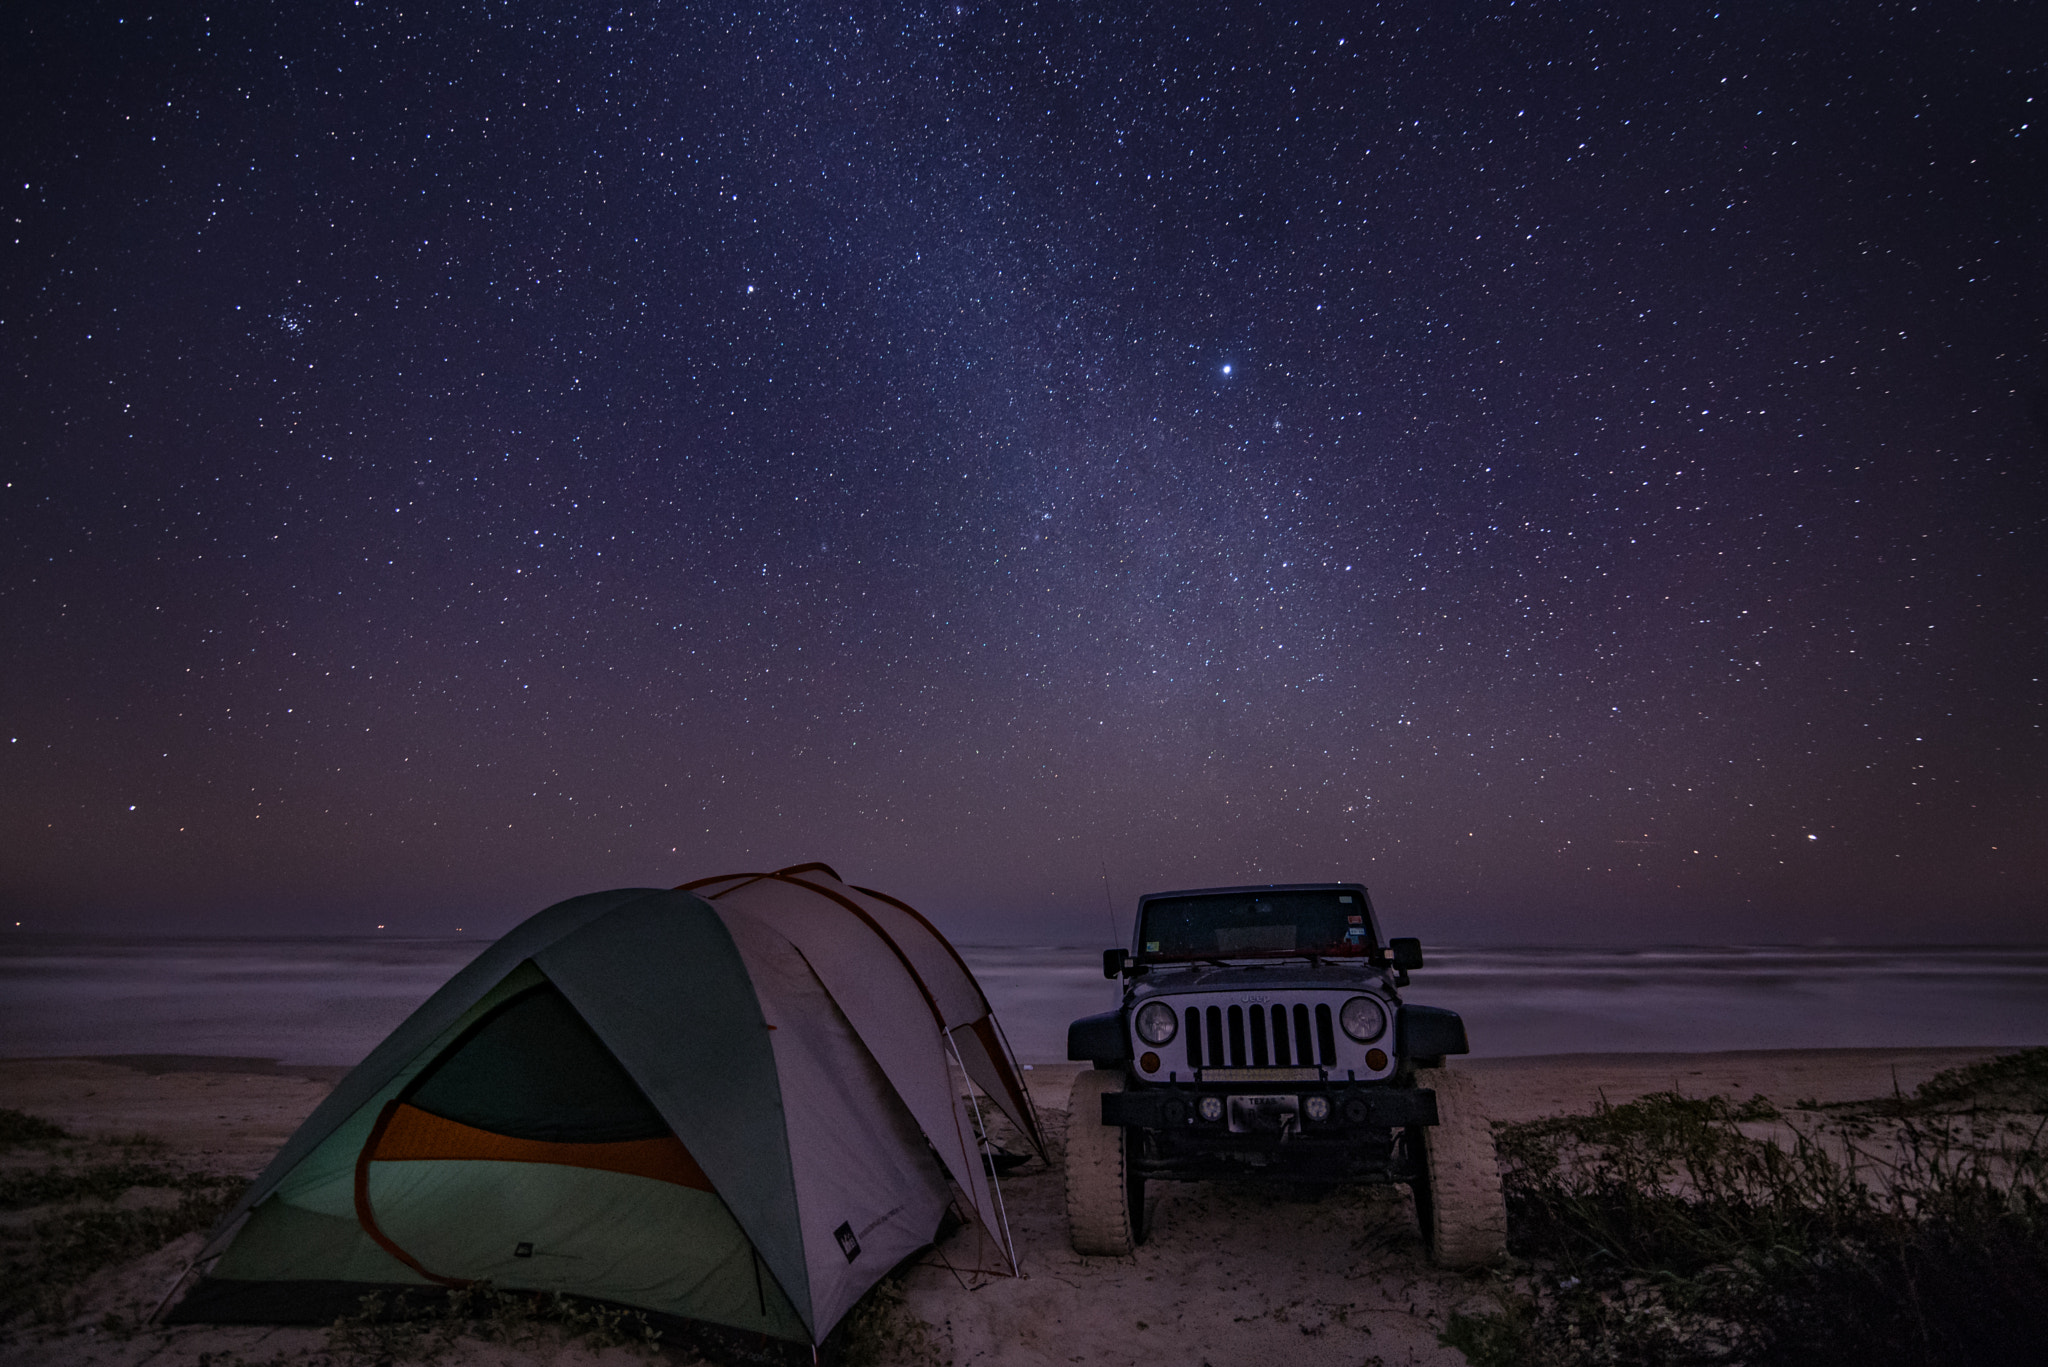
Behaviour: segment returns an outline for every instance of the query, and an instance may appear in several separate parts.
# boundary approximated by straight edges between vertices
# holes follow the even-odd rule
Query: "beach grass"
[[[1938,1367],[2036,1362],[2048,1329],[2048,1050],[2036,1049],[1945,1072],[1909,1094],[1784,1113],[1765,1100],[1655,1094],[1590,1113],[1497,1127],[1517,1272],[1502,1282],[1494,1311],[1453,1315],[1442,1339],[1480,1367],[1720,1363]]]
[[[0,1108],[0,1151],[28,1146],[46,1148],[74,1137],[50,1121],[17,1110]]]
[[[891,1275],[876,1283],[848,1312],[827,1340],[831,1359],[840,1367],[940,1367],[942,1357],[934,1341],[931,1327],[910,1309],[900,1275]]]
[[[597,1350],[620,1346],[652,1354],[669,1345],[687,1357],[720,1362],[785,1362],[790,1353],[749,1343],[750,1335],[728,1335],[706,1326],[712,1341],[699,1344],[689,1330],[672,1336],[639,1311],[559,1293],[510,1290],[479,1283],[453,1289],[367,1294],[354,1312],[335,1321],[327,1333],[327,1350],[346,1363],[434,1363],[467,1341],[530,1347],[550,1338]],[[845,1315],[821,1349],[822,1358],[841,1367],[937,1367],[941,1359],[928,1326],[908,1309],[900,1275],[884,1277]]]
[[[456,1349],[465,1339],[509,1346],[531,1346],[550,1338],[576,1341],[593,1350],[622,1346],[653,1352],[663,1337],[641,1312],[565,1294],[502,1289],[483,1282],[446,1290],[366,1294],[355,1311],[336,1320],[327,1333],[327,1347],[340,1361],[371,1363],[431,1363]]]
[[[0,1331],[24,1322],[49,1326],[76,1316],[78,1289],[92,1274],[148,1254],[184,1234],[212,1227],[246,1188],[246,1179],[139,1159],[162,1148],[141,1136],[116,1140],[80,1138],[47,1121],[18,1111],[0,1110]]]

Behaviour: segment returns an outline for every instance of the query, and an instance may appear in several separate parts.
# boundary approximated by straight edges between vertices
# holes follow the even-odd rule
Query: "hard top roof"
[[[1365,885],[1353,882],[1319,882],[1313,883],[1265,884],[1200,888],[1158,892],[1141,895],[1140,903],[1156,899],[1285,891],[1355,890],[1365,892]]]

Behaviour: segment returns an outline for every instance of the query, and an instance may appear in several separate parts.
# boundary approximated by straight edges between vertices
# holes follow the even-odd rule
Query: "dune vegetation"
[[[74,1318],[78,1288],[94,1273],[144,1255],[183,1235],[211,1227],[246,1188],[246,1179],[191,1169],[165,1161],[162,1144],[143,1135],[111,1140],[79,1138],[45,1119],[0,1108],[0,1333],[19,1323],[50,1325]]]
[[[1454,1315],[1442,1339],[1480,1367],[1720,1363],[1936,1367],[2036,1362],[2048,1332],[2048,1152],[2048,1049],[2032,1049],[1940,1074],[1912,1092],[1859,1103],[1778,1108],[1760,1097],[1744,1102],[1661,1093],[1580,1115],[1496,1127],[1509,1203],[1511,1268],[1499,1285],[1497,1310]]]

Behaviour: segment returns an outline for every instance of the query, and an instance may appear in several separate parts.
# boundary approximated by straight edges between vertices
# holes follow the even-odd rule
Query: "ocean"
[[[1463,1013],[1476,1056],[1586,1052],[1673,1052],[1784,1048],[2048,1045],[2048,947],[1681,946],[1649,948],[1450,948],[1432,951],[1403,997]],[[276,1059],[287,1065],[352,1065],[487,943],[476,939],[146,939],[21,935],[0,940],[0,1057],[178,1053]],[[1099,949],[961,947],[1025,1062],[1063,1061],[1068,1020],[1115,1005],[1117,986],[1101,978]]]

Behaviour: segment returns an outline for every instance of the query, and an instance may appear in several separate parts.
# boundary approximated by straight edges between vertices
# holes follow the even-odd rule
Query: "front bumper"
[[[1435,1091],[1423,1088],[1385,1087],[1341,1087],[1298,1089],[1283,1084],[1234,1086],[1226,1088],[1166,1084],[1102,1096],[1102,1123],[1166,1132],[1228,1132],[1229,1096],[1281,1094],[1303,1098],[1317,1094],[1330,1100],[1329,1116],[1321,1121],[1311,1120],[1297,1103],[1299,1133],[1303,1138],[1320,1134],[1337,1137],[1348,1131],[1394,1129],[1438,1124]],[[1202,1118],[1198,1100],[1205,1095],[1224,1097],[1223,1116],[1210,1121]]]

